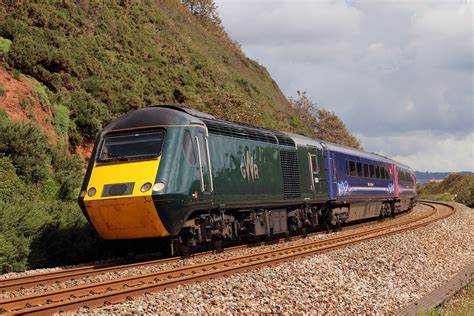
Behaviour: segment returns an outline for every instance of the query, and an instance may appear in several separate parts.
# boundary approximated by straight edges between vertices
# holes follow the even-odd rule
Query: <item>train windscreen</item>
[[[154,131],[135,132],[130,134],[110,135],[106,136],[103,141],[99,156],[97,161],[103,163],[121,161],[129,161],[157,158],[161,153],[163,143],[165,135],[165,130]]]

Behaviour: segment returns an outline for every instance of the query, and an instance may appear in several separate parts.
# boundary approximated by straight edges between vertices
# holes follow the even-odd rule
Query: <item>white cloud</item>
[[[373,151],[390,157],[396,160],[406,164],[419,171],[438,171],[442,172],[451,171],[474,171],[474,132],[463,135],[439,134],[433,133],[429,131],[415,131],[393,135],[388,135],[383,137],[367,135],[358,135],[367,151]]]
[[[425,136],[427,142],[434,139],[425,135],[435,135],[453,145],[456,139],[455,135],[473,134],[474,122],[474,67],[472,1],[434,1],[430,0],[372,1],[337,0],[331,1],[269,0],[217,0],[224,26],[250,57],[265,65],[286,95],[294,96],[297,90],[307,91],[308,96],[315,102],[339,115],[351,131],[359,135],[376,135],[381,138],[390,137],[407,137],[406,141],[418,145]],[[467,166],[460,161],[472,160],[472,151],[459,158],[459,166]],[[441,156],[435,155],[437,162],[431,163],[433,167],[440,166]],[[420,140],[410,137],[411,133],[420,133]],[[447,149],[451,145],[441,144]],[[407,158],[411,153],[403,153]]]

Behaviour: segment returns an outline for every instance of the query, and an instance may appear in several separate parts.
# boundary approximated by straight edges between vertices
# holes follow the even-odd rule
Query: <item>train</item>
[[[414,171],[408,166],[383,156],[312,138],[218,119],[209,114],[190,109],[172,106],[152,106],[127,113],[108,124],[97,138],[84,179],[78,202],[85,217],[104,240],[122,240],[156,238],[169,241],[172,253],[185,254],[198,245],[208,245],[221,250],[223,241],[298,234],[305,234],[310,230],[324,228],[336,228],[346,224],[372,218],[382,219],[412,208],[416,202],[416,180]]]

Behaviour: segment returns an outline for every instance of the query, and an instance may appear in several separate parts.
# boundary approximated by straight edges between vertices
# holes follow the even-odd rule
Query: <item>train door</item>
[[[318,153],[316,148],[311,148],[310,146],[308,153],[308,159],[309,173],[311,181],[311,188],[312,192],[316,195],[321,193],[322,191],[321,177],[320,162],[318,158]]]
[[[198,161],[200,181],[200,187],[201,191],[199,195],[199,200],[204,202],[205,201],[212,201],[213,184],[212,173],[209,149],[208,138],[203,131],[198,131],[195,137],[195,139],[198,155]]]

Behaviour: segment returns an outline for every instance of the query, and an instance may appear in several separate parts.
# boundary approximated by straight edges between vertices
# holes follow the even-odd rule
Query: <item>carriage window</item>
[[[364,177],[369,177],[369,173],[368,164],[363,164]]]
[[[381,179],[386,179],[386,172],[385,167],[380,167],[380,171]]]
[[[375,170],[376,178],[379,179],[380,177],[380,173],[379,166],[375,166]]]
[[[361,177],[363,176],[362,169],[362,164],[359,162],[356,163],[357,172],[357,176]]]
[[[370,177],[370,178],[374,178],[375,176],[375,174],[374,165],[369,165]]]
[[[191,136],[189,131],[185,130],[184,133],[182,141],[182,146],[184,153],[185,158],[188,163],[192,165],[196,165],[196,158],[194,150]]]
[[[349,168],[350,176],[357,176],[355,162],[353,161],[349,161]]]
[[[390,179],[390,177],[388,169],[385,167],[384,166],[385,177],[386,179]]]

